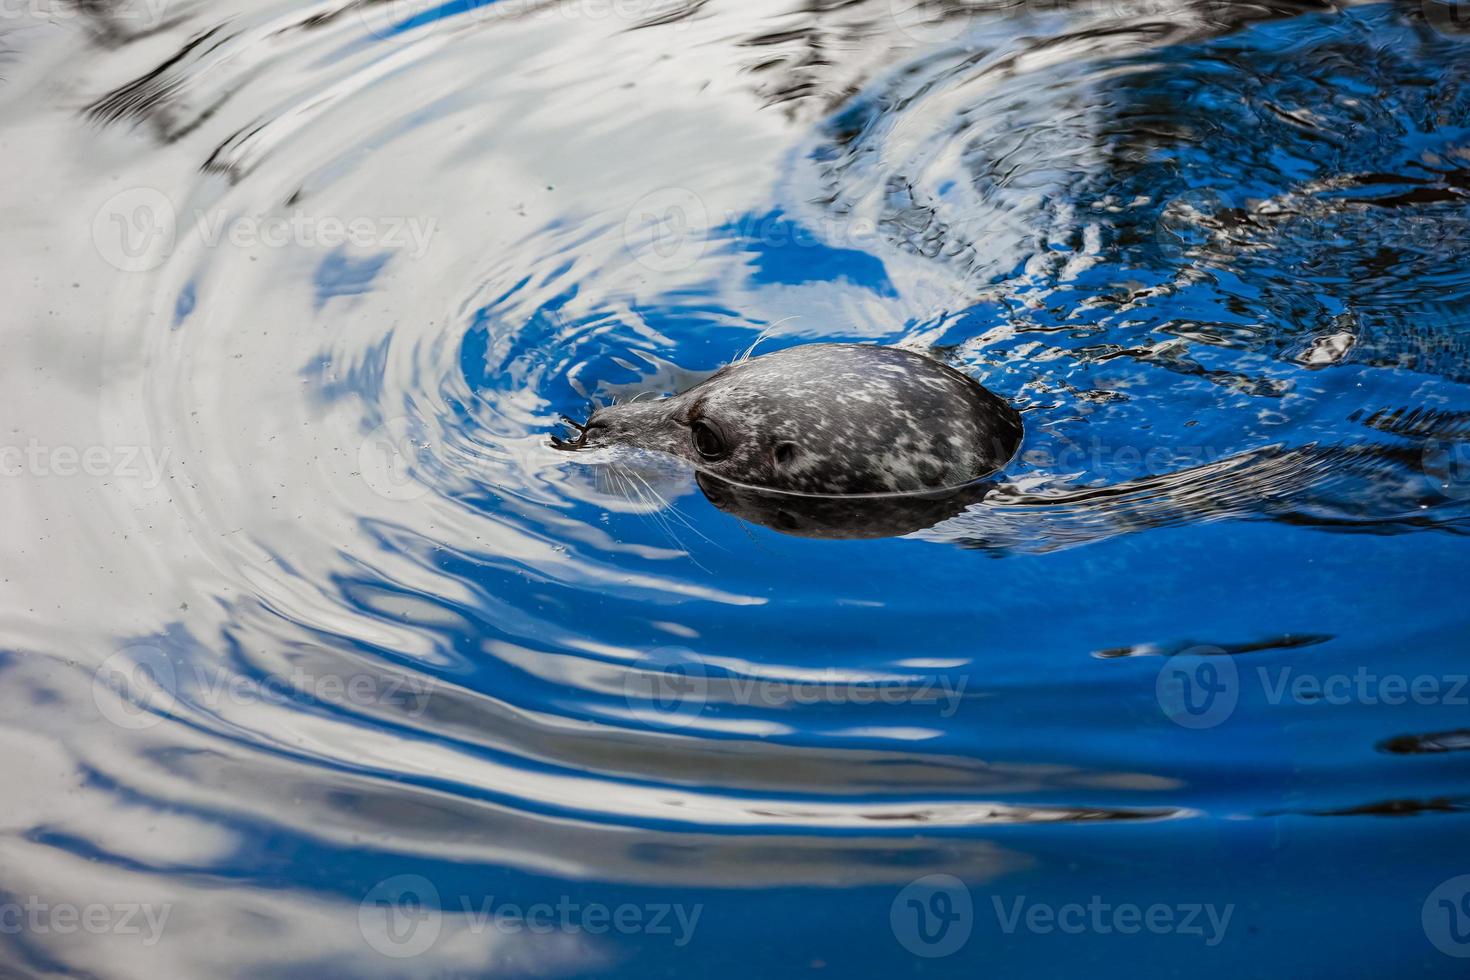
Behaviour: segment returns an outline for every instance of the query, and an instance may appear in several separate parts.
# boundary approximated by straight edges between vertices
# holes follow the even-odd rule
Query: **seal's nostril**
[[[773,455],[776,462],[781,465],[788,465],[794,460],[797,450],[796,443],[787,441],[777,444],[773,451]]]

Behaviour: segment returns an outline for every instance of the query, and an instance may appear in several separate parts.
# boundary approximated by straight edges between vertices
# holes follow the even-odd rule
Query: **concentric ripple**
[[[90,4],[18,34],[0,131],[37,142],[14,235],[36,237],[61,327],[27,327],[13,349],[46,406],[18,414],[14,438],[130,451],[154,469],[6,487],[34,521],[46,566],[1,609],[10,742],[40,801],[9,813],[1,859],[16,888],[174,895],[195,938],[122,955],[39,937],[0,946],[31,971],[278,973],[321,958],[351,975],[394,972],[355,922],[366,895],[398,874],[425,875],[442,898],[448,935],[410,964],[424,972],[648,976],[688,960],[589,936],[468,938],[450,896],[685,895],[710,904],[706,950],[742,947],[740,894],[812,889],[849,900],[838,934],[888,934],[891,894],[927,872],[1017,890],[1139,865],[1158,886],[1161,853],[1244,905],[1234,860],[1322,815],[1416,812],[1446,850],[1455,806],[1383,804],[1452,797],[1460,722],[1444,702],[1396,713],[1362,701],[1332,710],[1274,700],[1255,670],[1384,671],[1449,678],[1457,662],[1459,543],[1470,518],[1466,460],[1470,69],[1463,40],[1409,9],[1137,4],[1056,6],[722,3],[337,2],[126,7]],[[558,454],[547,440],[560,419],[610,400],[676,392],[745,352],[820,340],[901,344],[939,356],[1019,405],[1028,429],[1021,455],[970,504],[902,538],[824,541],[751,525],[671,460]],[[1160,692],[1171,668],[1200,658],[1238,680],[1229,716],[1194,726]],[[1374,899],[1406,902],[1439,858],[1427,847],[1391,852],[1406,878]],[[838,928],[805,904],[777,932]],[[824,953],[900,965],[902,948]],[[201,934],[272,938],[201,948]],[[32,212],[68,229],[53,247]]]

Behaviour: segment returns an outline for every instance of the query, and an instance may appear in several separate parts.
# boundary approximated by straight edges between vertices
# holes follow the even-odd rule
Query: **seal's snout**
[[[564,415],[559,418],[562,424],[575,433],[575,438],[569,439],[553,434],[550,441],[553,448],[565,451],[574,451],[586,447],[589,431],[593,428],[590,421],[586,423],[580,423]]]
[[[563,416],[561,420],[575,432],[577,438],[569,440],[553,437],[552,444],[555,448],[571,451],[617,445],[646,448],[668,449],[663,431],[668,421],[667,399],[658,401],[633,402],[602,407],[595,410],[584,424]]]

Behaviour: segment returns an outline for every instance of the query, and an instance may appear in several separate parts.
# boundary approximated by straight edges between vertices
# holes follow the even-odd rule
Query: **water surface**
[[[1454,6],[1143,2],[1011,5],[863,2],[103,2],[8,11],[0,44],[5,390],[0,688],[7,802],[0,815],[0,974],[29,977],[560,976],[1454,976],[1470,953],[1470,721],[1462,578],[1470,502],[1470,49]],[[1018,405],[1028,428],[1021,454],[965,512],[903,537],[835,541],[782,532],[720,509],[677,464],[568,458],[547,443],[559,419],[620,397],[676,391],[742,354],[816,341],[895,343],[934,354]],[[95,929],[66,929],[56,909],[105,906]]]

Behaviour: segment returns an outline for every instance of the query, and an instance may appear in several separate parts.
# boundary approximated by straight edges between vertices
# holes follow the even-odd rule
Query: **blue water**
[[[26,10],[0,36],[0,138],[17,174],[0,196],[13,316],[4,330],[4,597],[1,603],[0,977],[1453,977],[1470,959],[1470,689],[1463,580],[1470,507],[1470,38],[1463,6],[1145,3],[1067,5],[635,3],[139,3]],[[652,456],[555,452],[557,418],[638,394],[677,392],[737,357],[817,341],[902,344],[962,369],[1023,411],[1026,442],[972,505],[901,536],[790,534],[705,495],[685,466]]]

